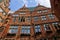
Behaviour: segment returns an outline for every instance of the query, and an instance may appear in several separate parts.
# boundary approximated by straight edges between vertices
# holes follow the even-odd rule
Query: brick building
[[[60,21],[60,14],[59,16],[60,12],[60,0],[49,0],[51,1],[51,5],[53,13],[59,18]]]
[[[13,13],[9,13],[9,9],[7,8],[7,10],[4,10],[3,8],[6,8],[6,7],[3,6],[3,8],[2,7],[0,7],[1,9],[0,9],[0,14],[2,14],[0,15],[1,18],[0,18],[0,40],[60,40],[60,23],[58,19],[54,14],[52,11],[51,8],[47,8],[47,7],[45,7],[38,4],[38,6],[35,7],[29,7],[28,9],[25,5],[21,8],[20,9]],[[3,13],[7,15],[3,15]],[[7,11],[8,10],[8,11]]]

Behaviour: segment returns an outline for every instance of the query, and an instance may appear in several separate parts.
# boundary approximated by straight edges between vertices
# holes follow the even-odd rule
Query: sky
[[[10,4],[9,9],[10,7],[11,11],[16,11],[20,8],[22,8],[25,4],[26,6],[27,7],[34,7],[38,5],[38,3],[41,5],[48,7],[52,7],[50,5],[50,0],[10,0]]]

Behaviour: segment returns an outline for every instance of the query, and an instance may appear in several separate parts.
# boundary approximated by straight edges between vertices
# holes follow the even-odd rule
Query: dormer
[[[38,3],[38,4],[34,10],[35,11],[37,11],[37,13],[47,12],[47,8],[43,6]]]
[[[31,11],[24,5],[23,7],[18,10],[18,11],[22,12],[22,11],[26,12]]]
[[[15,12],[14,11],[13,15],[15,14],[18,15],[16,14],[20,15],[25,14],[23,15],[31,13],[30,12],[30,11],[24,4],[24,6]]]

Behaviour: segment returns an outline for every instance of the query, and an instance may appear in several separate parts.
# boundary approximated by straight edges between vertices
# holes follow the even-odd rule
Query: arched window
[[[25,17],[23,16],[21,17],[19,17],[18,20],[20,22],[25,22]]]

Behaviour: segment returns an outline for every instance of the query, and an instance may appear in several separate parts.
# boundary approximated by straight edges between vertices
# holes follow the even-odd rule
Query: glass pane
[[[35,32],[40,32],[41,30],[40,29],[40,25],[36,25],[38,26],[35,26]]]
[[[18,31],[18,29],[11,29],[10,28],[9,33],[17,33]]]
[[[30,26],[22,26],[22,33],[24,33],[29,34],[30,32]]]
[[[44,29],[46,30],[50,30],[49,24],[44,24]]]
[[[34,21],[38,21],[39,19],[39,17],[34,17]]]
[[[42,21],[43,20],[46,20],[46,16],[41,16]]]

